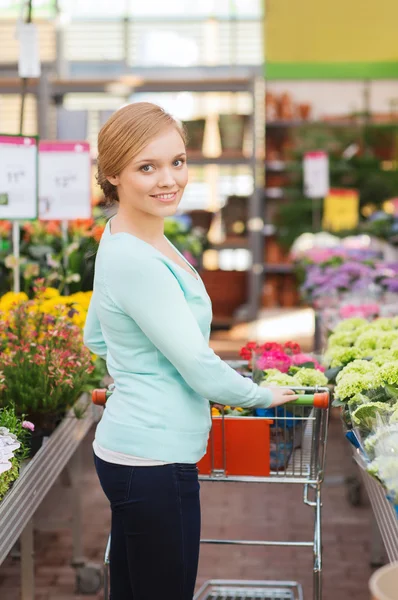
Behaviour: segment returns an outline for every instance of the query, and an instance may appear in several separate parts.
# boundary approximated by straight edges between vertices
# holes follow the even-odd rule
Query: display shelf
[[[347,128],[351,128],[356,127],[360,128],[364,126],[366,122],[352,121],[353,122],[345,121],[332,121],[334,120],[328,121],[319,120],[307,121],[296,121],[292,120],[290,121],[269,121],[266,125],[266,129],[279,128],[283,128],[312,127],[326,127]],[[372,125],[372,123],[370,122],[365,125]],[[393,122],[385,124],[394,124]]]
[[[35,95],[38,102],[38,132],[41,138],[49,138],[51,128],[50,119],[52,105],[61,106],[65,96],[69,94],[97,93],[126,98],[126,102],[133,102],[135,94],[148,93],[188,92],[203,93],[246,93],[253,109],[248,122],[248,131],[250,142],[249,156],[229,153],[216,157],[207,157],[193,153],[188,159],[190,166],[234,166],[245,165],[250,169],[255,188],[248,201],[248,214],[251,219],[263,218],[264,208],[263,186],[264,172],[263,160],[259,157],[264,155],[264,105],[265,89],[261,67],[252,66],[236,66],[232,67],[143,68],[109,77],[99,78],[74,78],[62,79],[54,77],[49,69],[45,68],[39,80],[29,79],[27,83],[27,92]],[[246,274],[246,286],[249,293],[245,306],[249,317],[256,318],[259,309],[263,279],[261,268],[249,269]],[[252,264],[258,266],[263,263],[264,239],[260,231],[250,230],[248,234],[248,248],[252,255]],[[0,93],[20,93],[20,79],[15,77],[0,78]]]
[[[265,166],[268,171],[277,172],[284,171],[288,166],[288,162],[283,160],[266,160],[265,162]]]
[[[233,249],[249,249],[249,242],[247,238],[243,237],[228,237],[222,242],[218,243],[210,244],[210,249],[216,250]]]
[[[268,187],[270,188],[265,188],[265,194],[266,198],[273,199],[279,199],[284,197],[285,195],[285,189],[280,187]]]
[[[192,166],[220,165],[230,166],[237,165],[251,165],[252,159],[243,155],[230,155],[226,154],[218,157],[208,157],[196,155],[190,155],[188,148],[188,164]]]
[[[269,274],[290,274],[294,272],[294,268],[292,264],[278,264],[266,263],[264,266],[264,273]]]
[[[80,402],[87,404],[87,408],[83,417],[78,419],[72,413],[65,418],[35,456],[28,463],[23,469],[19,477],[0,504],[0,564],[4,561],[11,549],[22,533],[44,498],[74,454],[80,444],[97,418],[96,407],[90,403],[88,397],[83,397]]]

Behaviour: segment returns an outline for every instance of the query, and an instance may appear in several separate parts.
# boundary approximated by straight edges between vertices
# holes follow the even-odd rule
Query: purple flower
[[[396,293],[398,293],[398,279],[396,278],[392,278],[390,279],[386,279],[382,281],[382,283],[386,288],[389,292]]]

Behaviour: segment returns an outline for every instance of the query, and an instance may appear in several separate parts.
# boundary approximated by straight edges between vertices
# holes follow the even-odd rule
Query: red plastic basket
[[[209,475],[214,470],[225,470],[226,475],[245,476],[270,476],[270,425],[274,422],[270,419],[255,417],[224,417],[224,446],[223,442],[223,432],[222,417],[212,417],[212,430],[206,454],[198,464],[200,475]]]

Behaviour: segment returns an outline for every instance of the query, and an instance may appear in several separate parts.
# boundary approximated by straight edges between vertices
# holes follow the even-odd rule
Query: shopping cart
[[[230,424],[237,424],[236,417],[228,417],[222,412],[219,417],[213,417],[213,425],[207,455],[199,464],[200,481],[221,482],[287,483],[303,485],[303,502],[314,510],[314,530],[313,539],[304,541],[233,540],[225,539],[202,539],[200,543],[229,545],[302,547],[313,549],[313,600],[321,600],[322,590],[321,487],[324,475],[330,397],[328,388],[293,387],[299,396],[297,400],[276,409],[263,409],[270,412],[254,417],[241,417],[242,431],[255,421],[263,424],[269,431],[266,437],[267,443],[263,446],[265,469],[261,475],[250,475],[250,450],[248,454],[247,471],[243,465],[242,474],[231,474],[228,451],[231,447],[230,438],[230,430],[236,435],[236,427],[231,428]],[[297,582],[214,580],[206,582],[196,594],[193,600],[304,600],[301,585]],[[94,390],[92,397],[95,404],[104,405],[112,392],[111,390]],[[104,599],[108,600],[108,572],[110,544],[108,540],[104,563],[105,572],[104,577],[105,586]],[[210,469],[204,468],[210,461]]]

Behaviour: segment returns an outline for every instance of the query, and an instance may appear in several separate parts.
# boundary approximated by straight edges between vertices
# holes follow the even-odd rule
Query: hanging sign
[[[87,142],[40,141],[39,154],[40,158],[39,165],[39,217],[43,220],[63,220],[86,219],[92,217],[91,198],[91,167],[90,148]]]
[[[323,228],[329,231],[335,232],[356,229],[359,219],[359,195],[356,190],[348,189],[331,189],[329,195],[325,198],[323,218]]]
[[[19,42],[19,50],[18,73],[19,77],[24,78],[36,78],[40,77],[41,69],[39,51],[38,27],[33,23],[19,23],[17,27],[17,35]]]
[[[37,164],[38,154],[37,139],[32,137],[0,135],[0,219],[13,220],[37,218],[38,202],[38,187]]]
[[[322,151],[311,152],[305,153],[303,162],[304,180],[304,194],[307,198],[320,199],[324,198],[329,193],[329,166],[328,155]]]

